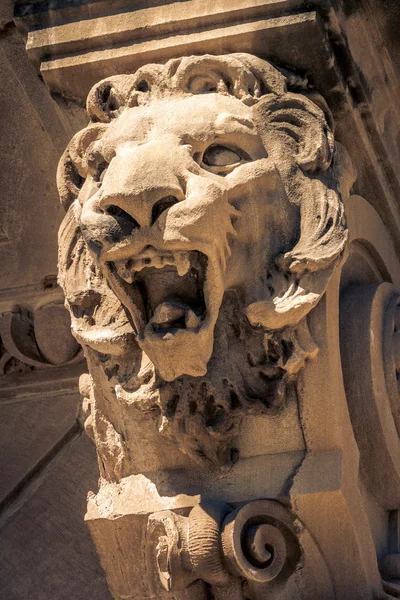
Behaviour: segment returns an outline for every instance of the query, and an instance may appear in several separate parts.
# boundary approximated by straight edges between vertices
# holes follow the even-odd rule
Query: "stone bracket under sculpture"
[[[120,591],[111,585],[115,598],[146,598],[176,589],[183,589],[200,578],[207,585],[220,585],[201,567],[201,557],[194,559],[190,526],[199,508],[179,512],[175,499],[183,495],[189,471],[195,481],[190,494],[206,503],[210,490],[202,484],[202,473],[212,471],[217,479],[227,477],[233,467],[251,459],[254,470],[264,475],[255,452],[243,450],[244,430],[257,420],[264,456],[269,456],[266,422],[295,406],[294,425],[301,433],[284,476],[288,487],[305,451],[298,415],[296,380],[306,361],[318,353],[306,317],[321,299],[332,275],[345,256],[347,237],[343,204],[356,177],[346,150],[334,141],[332,117],[324,99],[300,77],[249,54],[176,58],[163,65],[146,65],[132,75],[120,75],[101,81],[88,95],[89,125],[72,139],[60,163],[58,178],[61,201],[68,211],[60,230],[59,278],[72,319],[72,331],[84,349],[91,375],[82,379],[87,430],[95,441],[101,474],[99,494],[90,501],[98,508],[98,523],[120,517],[110,499],[115,493],[128,498],[126,508],[155,573],[141,571],[143,584],[126,577]],[[275,577],[290,598],[290,575],[300,570],[306,575],[296,531],[282,505],[264,500],[239,506],[241,502],[254,499],[232,491],[227,510],[231,525],[221,519],[222,537],[210,542],[210,553],[221,546],[226,568],[223,577],[238,597],[261,598],[257,585],[266,585],[269,570],[277,569]],[[290,546],[277,523],[255,519],[244,552],[256,553],[262,575],[248,577],[235,544],[224,535],[249,510],[273,507],[280,512]],[[258,525],[276,540],[276,550],[260,558]],[[149,498],[148,506],[134,507],[136,497]],[[161,510],[150,502],[156,491],[161,499]],[[258,498],[266,497],[265,488],[259,487]],[[248,580],[248,593],[242,590],[242,580]],[[333,597],[330,585],[326,584],[326,597]]]

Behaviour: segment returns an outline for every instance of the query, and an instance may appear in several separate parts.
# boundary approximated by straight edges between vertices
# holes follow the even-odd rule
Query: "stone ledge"
[[[325,95],[338,85],[338,75],[334,71],[332,56],[321,19],[315,11],[298,10],[305,4],[300,0],[234,0],[227,11],[222,0],[217,0],[211,7],[198,0],[192,0],[183,6],[179,1],[162,6],[143,8],[133,7],[131,2],[119,2],[107,7],[103,2],[74,4],[69,8],[61,8],[63,3],[57,2],[46,11],[43,3],[17,4],[15,22],[20,30],[27,34],[27,49],[30,59],[40,68],[43,78],[50,90],[82,102],[90,89],[97,81],[112,74],[133,72],[140,66],[149,62],[162,62],[182,54],[248,52],[271,59],[281,65],[307,72],[315,84]]]
[[[0,405],[15,401],[17,399],[23,400],[28,399],[35,395],[39,395],[43,398],[46,394],[78,392],[78,382],[79,376],[87,371],[86,361],[82,361],[72,366],[64,367],[53,367],[40,370],[36,370],[20,375],[9,374],[0,377]]]

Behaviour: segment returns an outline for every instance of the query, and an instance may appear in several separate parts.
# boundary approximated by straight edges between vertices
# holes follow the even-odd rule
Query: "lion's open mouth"
[[[141,312],[141,321],[148,332],[151,326],[152,334],[157,334],[162,337],[173,335],[183,329],[195,330],[199,328],[206,315],[206,306],[204,290],[207,267],[207,257],[199,251],[185,252],[153,253],[114,262],[113,271],[124,283],[125,290],[129,294],[134,305]]]
[[[137,341],[139,346],[152,362],[160,376],[167,381],[171,381],[183,374],[194,376],[204,376],[213,348],[213,333],[224,291],[222,270],[212,254],[208,255],[198,250],[160,250],[148,245],[140,254],[128,254],[111,262],[106,260],[104,264],[109,284],[131,317],[133,326],[137,334]],[[118,249],[119,257],[123,253]]]

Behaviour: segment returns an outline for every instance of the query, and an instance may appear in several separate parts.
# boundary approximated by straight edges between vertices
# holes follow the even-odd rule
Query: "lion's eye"
[[[203,163],[208,166],[213,167],[224,167],[236,164],[241,161],[241,156],[235,151],[231,149],[221,145],[213,145],[206,150],[203,155]]]

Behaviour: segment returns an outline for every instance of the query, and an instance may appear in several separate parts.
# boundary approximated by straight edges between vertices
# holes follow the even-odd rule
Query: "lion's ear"
[[[93,86],[88,95],[87,99],[86,108],[92,122],[101,122],[106,123],[117,117],[122,109],[126,107],[129,101],[133,87],[134,78],[130,75],[118,75],[103,80]]]
[[[333,134],[328,124],[324,111],[304,94],[286,92],[283,96],[269,94],[261,99],[253,108],[255,121],[265,147],[271,156],[283,150],[287,157],[278,156],[279,159],[287,158],[289,152],[298,166],[307,172],[324,171],[330,166],[334,150],[334,141]],[[276,144],[277,138],[281,138],[282,144]]]
[[[59,162],[57,172],[57,184],[61,203],[66,211],[78,196],[87,176],[87,165],[86,156],[88,147],[103,134],[106,126],[102,124],[92,124],[74,136],[64,152]]]
[[[107,125],[111,120],[119,115],[121,110],[128,105],[133,85],[132,75],[121,75],[102,80],[93,87],[87,96],[87,111],[91,121],[87,128],[77,133],[73,138],[60,159],[57,174],[57,183],[61,202],[66,210],[78,196],[87,175],[86,152],[90,144],[97,140],[104,132]]]

